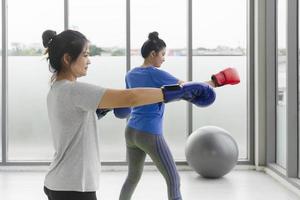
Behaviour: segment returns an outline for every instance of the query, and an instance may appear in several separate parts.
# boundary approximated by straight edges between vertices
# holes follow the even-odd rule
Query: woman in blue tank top
[[[142,172],[146,156],[148,154],[160,172],[164,177],[166,181],[168,190],[168,200],[182,200],[180,189],[180,180],[173,157],[168,146],[164,140],[162,128],[164,109],[164,103],[161,102],[148,105],[135,107],[132,110],[125,132],[127,152],[128,170],[128,175],[121,190],[120,196],[119,200],[130,200],[133,193],[140,179]],[[177,84],[181,84],[185,82],[160,69],[159,68],[165,60],[166,46],[165,42],[159,38],[157,32],[150,33],[147,41],[143,45],[141,49],[141,53],[144,59],[144,64],[129,71],[126,76],[126,88],[152,87],[160,88],[164,85]],[[211,80],[206,83],[214,87],[214,84]]]

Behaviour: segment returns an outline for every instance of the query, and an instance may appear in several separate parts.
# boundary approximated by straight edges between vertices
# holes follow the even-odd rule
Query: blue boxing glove
[[[98,119],[100,119],[106,115],[107,113],[111,111],[111,109],[97,109],[96,112]]]
[[[193,82],[188,82],[181,85],[177,84],[173,85],[166,85],[162,87],[162,89],[164,97],[164,101],[165,103],[177,100],[183,99],[188,101],[192,103],[197,106],[202,107],[208,106],[212,104],[215,101],[216,95],[212,87],[205,83]]]
[[[114,115],[118,118],[122,119],[126,118],[130,115],[131,111],[131,110],[130,106],[128,109],[128,107],[125,107],[121,108],[114,108]]]

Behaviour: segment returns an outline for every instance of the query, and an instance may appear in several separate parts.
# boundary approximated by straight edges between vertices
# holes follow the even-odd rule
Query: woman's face
[[[89,44],[87,44],[76,60],[76,61],[71,64],[70,68],[72,73],[75,77],[79,77],[84,76],[87,74],[88,65],[90,64],[89,53]]]
[[[158,52],[159,53],[154,53],[153,60],[153,65],[156,67],[160,67],[165,60],[165,56],[166,50],[164,47],[163,49]]]

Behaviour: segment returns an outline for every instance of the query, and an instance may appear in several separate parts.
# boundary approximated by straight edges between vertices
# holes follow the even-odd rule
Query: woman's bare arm
[[[216,86],[212,80],[208,80],[210,81],[205,81],[205,83],[210,85],[210,86],[215,88]],[[179,80],[178,83],[178,84],[182,84],[187,82],[185,81]]]
[[[98,108],[110,108],[127,107],[131,107],[161,102],[163,101],[163,94],[161,89],[155,88],[136,88],[134,89],[120,89],[122,90],[114,89],[107,89],[99,103]]]
[[[179,80],[177,84],[181,85],[182,84],[186,82],[187,81]]]
[[[215,88],[216,87],[215,83],[211,80],[207,81],[204,82],[208,84],[212,87]]]

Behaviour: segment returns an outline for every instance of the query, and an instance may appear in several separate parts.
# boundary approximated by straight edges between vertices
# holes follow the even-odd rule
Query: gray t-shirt
[[[55,151],[54,158],[50,166],[50,169],[45,178],[45,186],[51,190],[66,191],[95,191],[98,189],[100,168],[99,147],[95,112],[100,101],[105,91],[105,88],[76,81],[61,80],[54,83],[49,91],[47,99],[48,113]]]

